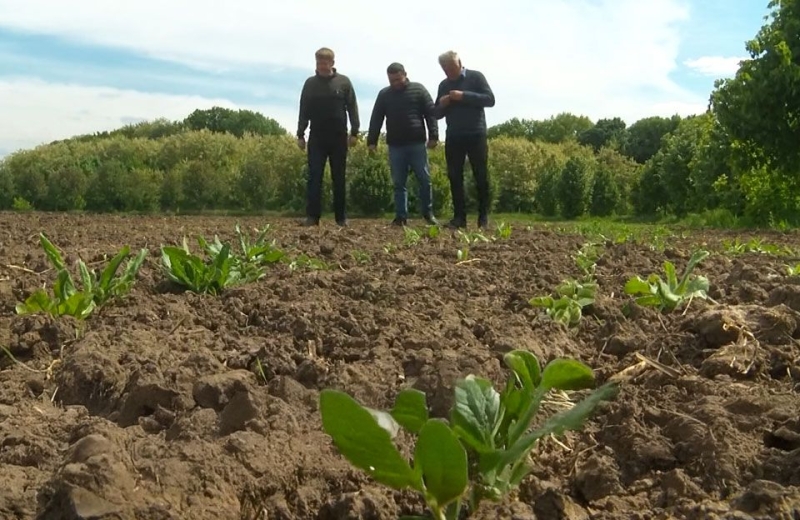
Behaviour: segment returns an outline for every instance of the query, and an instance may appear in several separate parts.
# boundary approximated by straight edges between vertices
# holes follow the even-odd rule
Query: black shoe
[[[488,217],[486,216],[480,216],[478,219],[477,224],[479,229],[487,229],[488,227]]]
[[[437,226],[439,225],[439,221],[432,215],[425,215],[424,218],[427,224],[428,224],[432,226]]]
[[[319,219],[317,218],[311,217],[307,217],[302,223],[301,225],[308,227],[317,226],[319,225]]]
[[[348,223],[346,219],[341,219],[336,221],[336,224],[341,227],[348,227]]]
[[[391,223],[392,226],[403,227],[407,226],[407,219],[399,217],[396,217]]]
[[[455,218],[451,220],[450,220],[448,224],[449,229],[453,229],[466,228],[466,221],[461,219],[457,219]]]

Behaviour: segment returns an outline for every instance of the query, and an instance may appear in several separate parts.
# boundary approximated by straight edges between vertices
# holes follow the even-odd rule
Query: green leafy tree
[[[605,217],[613,214],[619,203],[619,191],[617,183],[608,167],[602,166],[595,173],[592,185],[589,213],[593,216]]]
[[[596,153],[602,148],[611,145],[617,145],[623,138],[625,134],[626,124],[620,117],[599,119],[594,126],[578,134],[578,142],[583,145],[590,146]]]
[[[669,118],[657,116],[647,117],[639,120],[628,127],[624,135],[621,150],[624,154],[633,159],[639,164],[643,164],[655,155],[661,147],[662,138],[675,130],[682,119],[676,115]]]
[[[196,110],[185,119],[183,123],[188,129],[193,130],[207,129],[215,133],[230,133],[238,137],[242,137],[246,133],[264,136],[269,135],[283,135],[288,132],[276,121],[261,114],[248,110],[234,110],[216,106],[205,110]]]
[[[748,203],[761,218],[785,218],[797,221],[800,204],[797,194],[800,190],[800,79],[800,0],[773,0],[767,5],[771,10],[769,20],[745,46],[751,57],[742,61],[734,78],[717,81],[711,97],[711,105],[720,122],[734,142],[734,150],[745,157],[751,167],[743,172],[741,182],[747,193]]]
[[[579,157],[571,157],[567,162],[561,174],[557,187],[557,195],[561,211],[561,215],[566,219],[574,219],[584,214],[588,208],[589,198],[589,194],[588,190],[589,186],[591,172],[589,166],[585,160]]]

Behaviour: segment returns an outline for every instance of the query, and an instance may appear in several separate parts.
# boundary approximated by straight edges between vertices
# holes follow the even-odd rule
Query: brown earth
[[[549,292],[562,279],[579,275],[570,257],[587,238],[516,224],[510,239],[474,245],[471,263],[456,265],[457,239],[448,232],[410,247],[403,243],[403,232],[381,222],[356,220],[344,231],[325,221],[320,229],[308,230],[287,219],[52,215],[0,214],[0,341],[19,362],[0,356],[0,519],[377,519],[424,513],[423,504],[412,493],[390,491],[349,466],[322,431],[318,408],[319,390],[328,387],[343,389],[368,406],[388,409],[399,389],[410,385],[426,392],[432,415],[443,416],[452,400],[452,383],[471,372],[498,380],[505,376],[501,355],[513,348],[528,348],[545,362],[557,356],[575,356],[595,369],[599,383],[642,361],[637,353],[669,367],[642,369],[623,384],[618,398],[598,411],[584,430],[541,442],[532,455],[536,468],[517,493],[500,504],[487,504],[475,518],[552,519],[788,519],[800,516],[800,347],[800,282],[786,274],[787,259],[765,254],[713,254],[696,271],[709,277],[713,302],[692,301],[688,310],[666,315],[627,304],[621,288],[631,274],[648,275],[670,258],[680,272],[697,243],[718,251],[720,239],[738,235],[706,232],[666,239],[666,250],[658,250],[651,239],[608,245],[596,268],[601,297],[573,333],[527,304],[529,298]],[[286,265],[276,266],[263,281],[210,296],[174,291],[159,270],[159,245],[179,243],[183,235],[232,238],[236,221],[248,227],[272,224],[272,236],[288,251],[325,259],[333,269],[290,271]],[[51,288],[54,277],[37,241],[43,230],[73,263],[78,256],[98,266],[125,244],[151,252],[128,299],[102,308],[86,321],[15,315],[14,305],[43,283]],[[800,245],[796,234],[760,235],[773,244]],[[360,264],[354,251],[367,251],[372,258]]]

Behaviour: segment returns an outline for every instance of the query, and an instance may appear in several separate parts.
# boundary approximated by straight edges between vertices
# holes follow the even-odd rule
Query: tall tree
[[[796,164],[800,156],[800,55],[800,0],[772,0],[769,4],[771,22],[762,27],[755,38],[747,42],[746,46],[751,58],[742,61],[735,77],[717,81],[711,98],[713,110],[734,139],[753,145],[764,153],[763,158],[783,165]]]
[[[578,135],[578,142],[584,145],[591,146],[595,152],[615,141],[618,145],[625,133],[626,123],[618,116],[613,118],[606,118],[598,120],[592,128],[585,130]]]
[[[711,97],[712,108],[721,124],[734,141],[736,149],[746,157],[746,167],[742,181],[748,193],[749,202],[770,205],[769,217],[797,218],[798,203],[796,194],[800,184],[797,177],[800,172],[800,69],[800,0],[773,0],[767,5],[771,10],[768,20],[753,39],[745,44],[751,58],[742,61],[734,78],[717,81]]]

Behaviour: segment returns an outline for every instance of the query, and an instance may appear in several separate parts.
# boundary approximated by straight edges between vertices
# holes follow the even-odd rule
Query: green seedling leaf
[[[365,409],[371,414],[380,427],[389,433],[391,439],[394,439],[400,430],[400,426],[397,421],[393,418],[391,414],[381,410],[377,410],[366,407],[362,407]]]
[[[541,378],[541,370],[539,361],[533,353],[525,350],[518,349],[510,352],[504,355],[504,362],[515,374],[524,388],[529,389],[539,385]]]
[[[541,385],[545,390],[553,389],[562,390],[577,390],[591,388],[595,382],[595,377],[593,372],[590,367],[576,360],[562,358],[551,361],[545,368],[542,374]]]
[[[451,424],[458,435],[469,445],[479,453],[491,452],[495,446],[493,440],[495,427],[502,418],[499,393],[493,387],[491,381],[470,375],[455,384],[455,403],[451,413]]]
[[[418,433],[428,419],[428,412],[425,394],[419,390],[413,389],[405,389],[399,393],[396,399],[395,404],[391,412],[392,417],[404,428],[413,433]]]
[[[675,267],[673,263],[669,261],[665,261],[663,264],[664,271],[665,273],[667,286],[671,288],[675,288],[678,284],[676,271]]]
[[[40,243],[46,255],[55,269],[58,270],[65,270],[65,264],[61,254],[51,241],[46,236],[44,233],[40,233]]]
[[[601,402],[611,399],[617,395],[618,389],[615,383],[607,383],[594,391],[590,395],[567,411],[561,412],[553,416],[540,428],[520,438],[512,447],[501,454],[497,463],[498,468],[524,460],[539,438],[552,434],[558,435],[567,430],[576,430],[582,427],[585,422]]]
[[[419,476],[402,456],[392,442],[389,433],[380,426],[370,411],[363,407],[347,394],[339,391],[327,389],[320,393],[320,409],[324,431],[331,436],[335,445],[345,458],[356,467],[364,471],[376,481],[396,489],[413,488],[421,492],[423,491]]]
[[[438,419],[429,419],[420,430],[415,450],[415,468],[421,473],[428,495],[433,498],[438,507],[444,507],[461,496],[467,488],[468,482],[468,462],[466,452],[455,433],[442,421]]]
[[[628,280],[624,286],[624,292],[630,295],[647,294],[651,293],[651,287],[649,283],[645,280],[638,276],[634,276]]]

